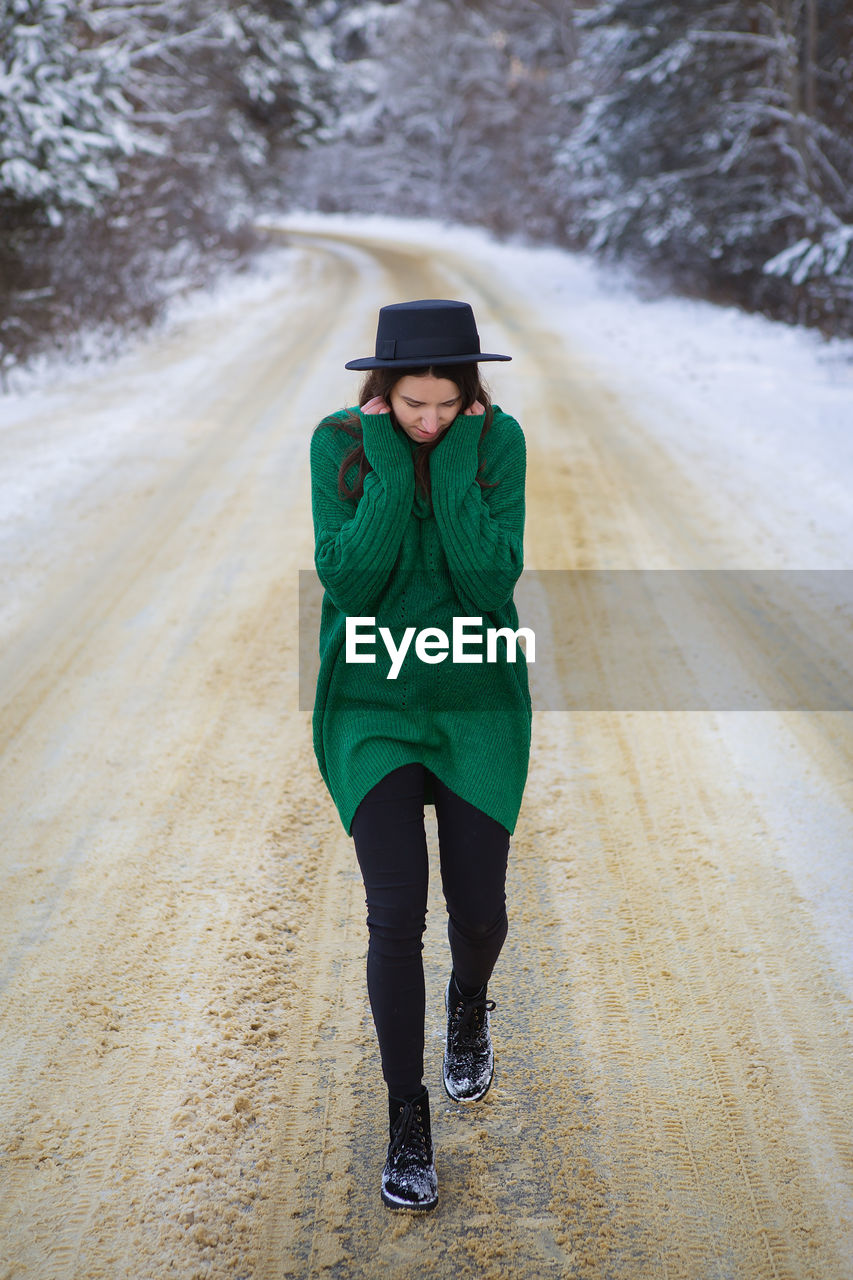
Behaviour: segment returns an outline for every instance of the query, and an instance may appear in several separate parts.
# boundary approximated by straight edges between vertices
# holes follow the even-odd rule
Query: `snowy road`
[[[527,562],[532,568],[846,568],[850,562],[849,455],[818,456],[832,429],[836,384],[813,389],[822,432],[802,460],[793,427],[784,470],[808,473],[808,494],[781,482],[754,419],[737,438],[711,432],[717,391],[695,365],[695,420],[684,416],[665,363],[634,373],[607,369],[557,322],[558,303],[512,251],[452,238],[437,251],[415,235],[325,230],[305,219],[273,275],[191,315],[102,371],[0,403],[0,697],[2,892],[0,896],[0,1276],[61,1280],[119,1277],[612,1277],[616,1280],[844,1280],[853,1274],[853,1158],[850,1057],[853,716],[851,711],[545,711],[536,716],[530,781],[510,859],[510,938],[494,980],[497,1082],[480,1108],[459,1109],[440,1094],[441,994],[447,972],[442,903],[434,882],[427,942],[427,1056],[442,1203],[427,1220],[388,1215],[377,1198],[385,1104],[363,986],[363,895],[351,850],[315,770],[308,714],[298,709],[298,573],[313,562],[306,447],[313,422],[354,397],[344,360],[371,350],[377,306],[398,297],[468,296],[491,349],[515,352],[513,364],[490,374],[495,398],[526,425],[529,452]],[[733,639],[747,669],[771,661],[768,638]],[[560,636],[537,636],[537,652],[560,649]]]

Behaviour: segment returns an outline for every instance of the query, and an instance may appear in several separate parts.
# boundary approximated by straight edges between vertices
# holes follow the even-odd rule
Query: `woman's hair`
[[[422,376],[430,374],[437,378],[450,380],[458,387],[462,402],[461,413],[478,401],[485,406],[485,418],[480,441],[491,426],[493,415],[491,400],[476,363],[448,366],[431,366],[427,368],[377,368],[368,371],[360,387],[358,402],[360,407],[379,395],[390,405],[390,395],[395,385],[406,376]],[[343,459],[339,470],[338,489],[341,495],[356,501],[362,496],[365,476],[372,468],[366,457],[362,441],[362,423],[357,413],[350,413],[345,419],[326,420],[350,434],[356,442]],[[415,476],[417,489],[430,495],[429,454],[441,438],[440,434],[436,440],[418,445],[415,455]],[[345,476],[354,465],[358,468],[352,487],[346,487]],[[482,487],[487,487],[478,470],[477,479]],[[394,426],[398,425],[392,408],[391,415]]]

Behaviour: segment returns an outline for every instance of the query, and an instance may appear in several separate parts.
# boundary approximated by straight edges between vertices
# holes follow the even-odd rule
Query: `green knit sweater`
[[[525,443],[519,423],[495,406],[492,425],[481,442],[484,416],[458,416],[430,454],[431,499],[416,491],[413,458],[418,446],[385,415],[360,415],[365,455],[372,466],[357,504],[338,493],[338,470],[354,439],[335,424],[353,410],[333,414],[317,427],[311,441],[312,506],[315,532],[315,566],[325,590],[319,639],[320,664],[313,719],[314,749],[321,772],[348,834],[356,808],[366,793],[392,769],[419,761],[455,792],[513,832],[520,808],[530,750],[531,708],[525,657],[519,644],[512,663],[503,638],[495,643],[497,661],[487,662],[486,629],[519,627],[512,591],[523,566]],[[469,623],[465,654],[483,657],[481,662],[454,661],[452,651],[441,661],[424,661],[413,638],[395,680],[388,678],[393,662],[378,630],[386,626],[398,648],[406,629],[440,628],[451,640],[454,617],[481,618],[484,643],[476,643],[478,628]],[[361,624],[360,654],[375,656],[375,663],[346,661],[346,617],[375,618],[373,626]],[[475,480],[481,459],[483,468],[484,488]],[[351,487],[355,466],[345,476]]]

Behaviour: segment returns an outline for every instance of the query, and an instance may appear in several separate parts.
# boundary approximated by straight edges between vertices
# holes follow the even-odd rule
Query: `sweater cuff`
[[[484,422],[484,415],[459,415],[432,452],[430,459],[431,480],[445,486],[465,491],[475,479],[479,468],[479,444]]]
[[[394,427],[389,414],[364,414],[359,410],[363,431],[363,445],[367,459],[382,480],[386,480],[394,478],[403,479],[413,473],[413,464],[410,449]]]

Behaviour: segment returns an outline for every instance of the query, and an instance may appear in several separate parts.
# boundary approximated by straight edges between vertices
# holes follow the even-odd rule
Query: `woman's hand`
[[[383,396],[375,396],[360,408],[363,414],[375,415],[390,414],[390,408]]]
[[[465,410],[463,416],[479,416],[485,414],[485,406],[478,401],[475,402]]]

